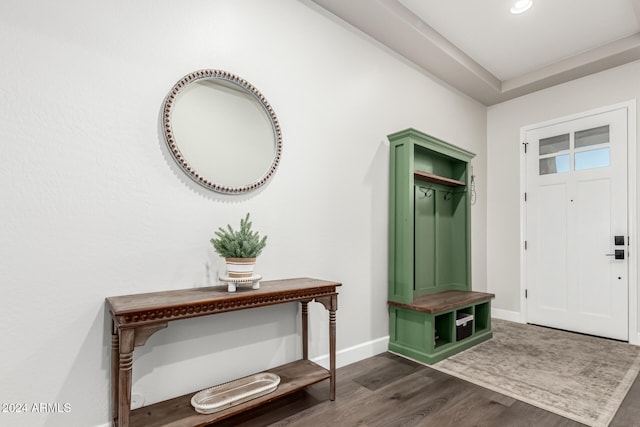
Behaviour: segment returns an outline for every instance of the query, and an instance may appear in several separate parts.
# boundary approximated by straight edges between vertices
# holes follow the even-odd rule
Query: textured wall
[[[207,242],[215,229],[251,212],[256,228],[270,238],[256,269],[267,279],[310,276],[343,282],[338,313],[338,350],[344,350],[388,335],[386,300],[388,156],[387,134],[412,126],[479,154],[473,164],[478,178],[478,202],[474,207],[474,287],[485,289],[486,108],[450,90],[309,3],[284,0],[151,1],[113,2],[6,0],[0,4],[0,195],[0,271],[3,350],[0,354],[0,402],[70,403],[70,413],[56,413],[0,414],[0,426],[93,426],[108,422],[109,357],[110,333],[103,302],[106,296],[209,285],[224,267]],[[223,68],[248,80],[269,99],[282,125],[284,149],[281,165],[271,182],[262,191],[236,198],[209,194],[190,185],[169,159],[159,133],[159,114],[165,94],[181,76],[201,68]],[[134,389],[152,403],[292,360],[300,353],[295,304],[179,322],[156,334],[134,354]],[[311,356],[327,354],[327,313],[316,306],[311,311]]]

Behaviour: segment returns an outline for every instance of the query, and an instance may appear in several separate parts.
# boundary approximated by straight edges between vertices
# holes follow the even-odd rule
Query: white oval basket
[[[270,393],[276,390],[280,382],[280,376],[270,373],[259,373],[254,375],[215,386],[201,391],[195,394],[191,400],[191,404],[198,413],[209,414],[220,411]]]

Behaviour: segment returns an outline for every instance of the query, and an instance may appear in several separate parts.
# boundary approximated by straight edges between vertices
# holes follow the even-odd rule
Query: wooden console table
[[[226,286],[218,286],[110,297],[106,298],[107,307],[112,317],[111,403],[113,427],[204,426],[269,402],[326,379],[330,379],[330,400],[335,400],[336,378],[335,374],[336,330],[335,314],[337,309],[337,288],[340,283],[308,278],[291,279],[262,282],[260,289],[240,288],[234,293],[228,293]],[[213,414],[198,414],[189,403],[193,393],[131,411],[132,364],[134,347],[144,345],[152,334],[166,327],[170,321],[266,306],[289,302],[300,302],[302,307],[302,359],[268,370],[282,377],[278,389],[269,394]],[[330,369],[327,370],[308,360],[308,304],[311,300],[320,303],[329,311]]]

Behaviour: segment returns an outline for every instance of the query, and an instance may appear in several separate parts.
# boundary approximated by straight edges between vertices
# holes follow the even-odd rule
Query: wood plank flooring
[[[264,427],[268,426],[309,427],[329,426],[334,427],[363,426],[380,427],[440,426],[535,427],[576,427],[584,425],[576,422],[445,374],[422,365],[388,353],[384,353],[338,369],[337,395],[334,403],[329,400],[328,380],[301,391],[215,425],[227,427]],[[640,376],[635,382],[610,425],[614,427],[640,427]]]

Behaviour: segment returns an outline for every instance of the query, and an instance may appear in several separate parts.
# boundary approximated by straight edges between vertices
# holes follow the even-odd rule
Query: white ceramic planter
[[[225,258],[226,263],[227,267],[227,274],[229,277],[236,278],[249,277],[253,276],[254,269],[256,261],[256,258]]]

